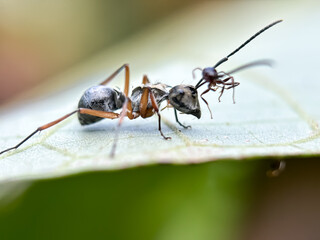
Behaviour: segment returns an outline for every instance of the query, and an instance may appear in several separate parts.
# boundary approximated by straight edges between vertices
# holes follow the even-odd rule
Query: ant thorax
[[[146,83],[148,84],[143,84],[133,89],[131,94],[130,99],[132,103],[132,111],[135,112],[139,112],[140,108],[140,104],[141,98],[143,91],[144,88],[150,88],[155,97],[158,107],[167,98],[168,94],[169,93],[167,89],[168,87],[166,84],[160,83],[151,84],[153,83]],[[148,98],[148,103],[147,108],[152,108],[151,98]]]

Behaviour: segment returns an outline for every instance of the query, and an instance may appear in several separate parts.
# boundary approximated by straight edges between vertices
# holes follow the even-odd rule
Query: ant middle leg
[[[140,111],[140,115],[142,118],[146,118],[151,117],[154,113],[152,108],[148,108],[149,96],[150,88],[146,87],[144,87],[143,90],[141,97],[139,109]],[[143,85],[150,83],[150,82],[147,76],[145,74],[143,77],[143,82],[142,80]]]
[[[126,97],[122,107],[122,110],[119,116],[119,120],[115,132],[115,137],[110,154],[110,157],[113,158],[115,154],[116,148],[117,145],[119,132],[124,118],[126,116],[131,120],[137,117],[136,115],[135,117],[132,111],[132,105],[131,101],[128,96],[129,94],[129,88],[130,78],[129,74],[130,70],[128,64],[125,64],[122,66],[117,70],[108,78],[102,83],[105,84],[110,81],[123,69],[125,69],[125,82],[124,91],[125,97]]]
[[[106,79],[98,85],[106,85],[108,83],[115,77],[124,69],[125,71],[125,85],[124,92],[126,96],[128,96],[129,84],[129,79],[130,69],[128,64],[124,64],[119,68]]]
[[[140,113],[142,118],[146,118],[151,116],[154,114],[153,109],[157,113],[158,117],[158,130],[159,130],[162,137],[166,140],[171,139],[171,137],[166,137],[163,133],[161,129],[161,116],[159,112],[159,108],[154,95],[150,87],[144,87],[140,102]],[[143,80],[143,84],[145,84],[150,83],[150,82],[147,76],[145,75],[144,74]],[[148,108],[148,102],[150,97],[150,99],[152,104],[152,108]]]
[[[119,132],[121,126],[124,118],[126,116],[131,120],[136,118],[140,116],[141,114],[141,117],[148,117],[153,115],[153,111],[147,111],[148,96],[148,92],[144,91],[141,98],[140,107],[140,113],[132,112],[132,103],[128,96],[128,92],[129,91],[125,92],[126,98],[121,111],[118,124],[115,133],[115,137],[110,154],[110,157],[113,158],[115,154],[117,144],[118,140]],[[126,74],[129,72],[129,68],[128,70],[126,69],[125,89],[129,90],[129,74]],[[147,76],[143,76],[143,84],[145,84],[149,83]],[[117,74],[117,72],[121,71],[122,67],[116,71]],[[141,112],[141,108],[146,110]],[[145,100],[143,102],[143,99],[147,99]]]

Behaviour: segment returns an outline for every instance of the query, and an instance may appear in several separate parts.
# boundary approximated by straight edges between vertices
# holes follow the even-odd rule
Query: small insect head
[[[201,112],[200,105],[198,99],[198,93],[195,87],[191,85],[179,85],[170,89],[168,96],[168,99],[171,105],[176,109],[183,113],[187,114],[191,114],[195,116],[199,119],[201,116]]]
[[[217,72],[215,68],[213,67],[206,67],[208,68],[204,68],[202,72],[202,75],[204,79],[209,78],[215,77],[217,76]]]

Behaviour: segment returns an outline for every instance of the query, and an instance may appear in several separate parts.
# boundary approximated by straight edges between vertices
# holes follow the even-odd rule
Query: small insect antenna
[[[248,68],[259,66],[265,66],[272,67],[274,65],[274,61],[266,59],[262,59],[264,60],[259,60],[255,61],[242,65],[241,66],[234,69],[228,72],[227,71],[227,75],[231,75],[232,74]]]
[[[230,57],[236,53],[245,46],[259,35],[268,29],[277,24],[283,21],[284,20],[279,20],[272,23],[265,27],[255,34],[245,42],[239,47],[228,55],[228,56],[223,58],[215,64],[213,68],[215,68],[222,64],[223,63],[227,61],[228,61],[229,57]]]

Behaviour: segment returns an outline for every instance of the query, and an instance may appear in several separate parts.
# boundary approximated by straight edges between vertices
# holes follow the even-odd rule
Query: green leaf
[[[161,112],[163,120],[162,124],[164,134],[173,138],[166,142],[160,135],[157,129],[157,118],[125,120],[121,128],[115,159],[110,159],[109,155],[115,135],[117,120],[105,120],[90,126],[82,127],[74,116],[55,126],[38,134],[24,144],[18,149],[2,155],[0,159],[0,181],[12,179],[44,178],[97,169],[109,170],[161,163],[188,164],[224,159],[243,159],[255,157],[274,156],[311,155],[320,153],[319,140],[320,132],[318,126],[320,111],[315,102],[319,102],[319,81],[307,70],[316,64],[312,58],[304,58],[303,62],[295,60],[304,54],[315,50],[310,45],[305,45],[303,49],[296,49],[292,56],[292,49],[297,45],[287,39],[305,40],[303,36],[297,36],[293,28],[298,20],[293,20],[288,12],[288,20],[265,32],[218,69],[228,71],[242,64],[261,58],[273,58],[277,63],[276,68],[259,67],[235,74],[235,80],[241,83],[235,90],[236,105],[232,103],[232,90],[225,91],[220,104],[217,100],[218,93],[211,92],[205,95],[214,114],[211,120],[206,105],[201,102],[202,116],[200,120],[187,115],[178,115],[181,122],[192,125],[192,129],[183,129],[175,122],[173,109],[166,109]],[[38,127],[74,110],[78,101],[85,89],[100,82],[122,64],[128,62],[131,67],[131,86],[140,85],[144,73],[154,82],[160,81],[170,85],[176,85],[182,82],[195,85],[196,80],[192,80],[191,72],[193,68],[210,66],[233,50],[252,35],[271,21],[266,18],[250,24],[247,19],[242,21],[243,28],[235,33],[236,26],[233,21],[226,21],[223,28],[214,20],[215,16],[201,8],[201,13],[197,10],[189,11],[182,15],[173,16],[155,27],[145,31],[103,52],[51,80],[58,85],[52,96],[11,109],[3,109],[0,120],[0,147],[4,149],[15,145]],[[123,88],[124,77],[120,76],[109,85]],[[315,34],[311,41],[315,42],[319,41],[319,36]],[[67,83],[68,88],[63,90],[60,83]],[[194,19],[193,15],[202,17]]]

